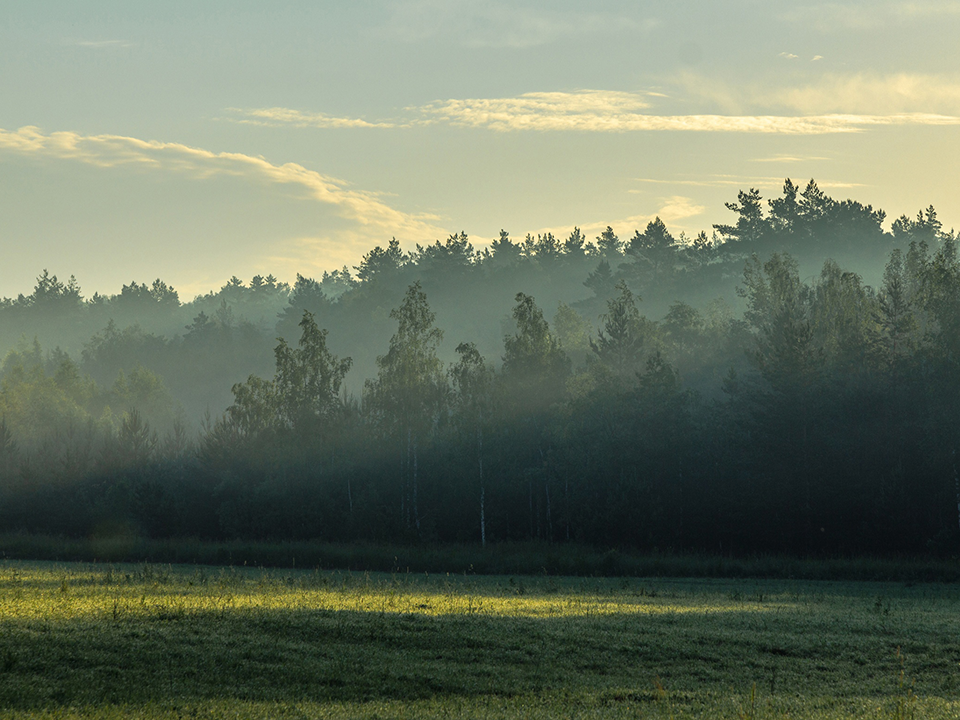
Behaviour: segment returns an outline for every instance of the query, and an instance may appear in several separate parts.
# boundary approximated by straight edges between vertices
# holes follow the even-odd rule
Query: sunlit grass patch
[[[475,615],[546,618],[684,613],[768,612],[789,606],[791,601],[773,597],[745,599],[738,593],[710,598],[677,594],[664,596],[642,587],[631,590],[627,580],[615,585],[606,582],[585,592],[583,584],[507,579],[467,579],[442,577],[374,574],[252,572],[233,569],[207,572],[206,568],[189,573],[169,567],[113,566],[102,568],[34,565],[0,570],[0,589],[6,600],[0,608],[0,617],[66,619],[102,615],[106,607],[111,616],[168,611],[182,614],[208,611],[281,610],[438,615]]]
[[[960,717],[960,588],[950,585],[679,580],[379,574],[183,566],[4,563],[0,569],[0,712],[28,717],[112,716],[179,717],[558,717],[892,717],[897,708],[916,717]]]

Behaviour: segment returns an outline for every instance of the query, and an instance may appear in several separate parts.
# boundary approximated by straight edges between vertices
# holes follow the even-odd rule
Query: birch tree
[[[486,546],[486,519],[485,482],[483,468],[483,452],[484,424],[488,417],[491,398],[492,375],[476,347],[473,343],[461,343],[456,349],[459,359],[450,372],[454,387],[459,420],[463,434],[468,437],[475,436],[477,465],[479,484],[479,504],[481,544]]]
[[[435,315],[430,308],[420,283],[416,282],[408,288],[400,307],[391,311],[390,315],[399,325],[390,342],[388,352],[376,360],[379,371],[376,379],[367,381],[365,385],[367,403],[384,433],[400,446],[401,513],[408,527],[413,526],[419,534],[420,527],[418,462],[420,448],[426,443],[438,420],[446,392],[446,381],[437,351],[443,336],[443,332],[434,326]]]

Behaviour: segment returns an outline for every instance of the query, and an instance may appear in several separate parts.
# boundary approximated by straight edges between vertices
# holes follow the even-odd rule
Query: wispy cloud
[[[608,118],[614,123],[619,118],[649,107],[648,97],[665,97],[658,93],[643,94],[613,91],[583,90],[572,92],[531,92],[512,98],[437,101],[426,105],[405,108],[406,117],[402,119],[368,121],[363,119],[336,117],[321,113],[314,113],[281,107],[258,109],[226,108],[227,112],[241,117],[224,119],[234,122],[274,127],[281,126],[327,128],[400,128],[445,123],[480,126],[498,126],[494,129],[519,129],[528,122],[532,129],[545,129],[538,126],[544,118],[554,118],[554,122],[562,122],[564,117],[571,125],[580,125],[585,120]]]
[[[592,91],[581,91],[573,93],[531,93],[514,98],[486,99],[461,99],[438,101],[422,107],[420,111],[438,121],[458,126],[484,128],[497,131],[535,130],[544,131],[561,131],[568,130],[598,132],[669,131],[772,133],[807,135],[859,132],[868,126],[887,125],[960,125],[960,117],[925,113],[900,113],[889,115],[828,114],[795,116],[781,115],[717,115],[713,114],[659,115],[639,112],[648,105],[644,98],[635,94]]]
[[[928,86],[920,76],[897,76],[874,81],[861,77],[826,78],[818,84],[795,88],[732,90],[701,77],[688,76],[681,79],[692,96],[704,96],[715,104],[732,109],[726,114],[663,115],[650,113],[651,100],[662,98],[663,94],[592,90],[565,92],[530,92],[515,97],[448,99],[406,108],[404,119],[377,120],[337,117],[285,108],[248,109],[228,108],[237,118],[226,118],[231,121],[272,127],[325,128],[402,128],[440,124],[504,132],[527,131],[627,132],[650,131],[722,132],[805,135],[861,132],[872,126],[919,125],[960,125],[960,84],[941,83]],[[762,101],[799,114],[755,114],[736,110]],[[885,108],[900,108],[894,112],[851,112],[848,107],[867,107],[880,98]],[[911,109],[935,104],[950,112],[916,111]]]
[[[807,117],[847,117],[853,125],[887,124],[954,124],[948,117],[960,116],[960,73],[945,74],[901,73],[882,74],[865,72],[851,73],[823,73],[814,80],[800,84],[788,85],[779,82],[731,83],[720,78],[686,72],[674,77],[680,95],[711,107],[717,107],[732,115],[774,114]]]
[[[373,239],[380,242],[392,235],[414,239],[442,236],[446,232],[436,225],[437,217],[433,215],[405,213],[388,205],[377,194],[348,188],[345,181],[325,175],[295,163],[276,165],[263,158],[239,153],[215,152],[178,143],[150,141],[120,135],[84,135],[73,132],[44,133],[36,127],[28,126],[15,131],[0,130],[0,152],[13,152],[21,155],[75,161],[102,168],[138,167],[158,171],[180,173],[199,180],[220,176],[242,177],[255,182],[284,185],[296,190],[296,195],[331,206],[340,217],[352,222],[355,235],[364,237],[364,246]]]
[[[340,268],[344,266],[351,267],[358,265],[362,255],[376,245],[385,246],[389,238],[373,237],[362,229],[340,229],[335,233],[320,234],[294,237],[276,244],[270,253],[263,258],[263,265],[271,268],[280,277],[292,278],[298,273],[308,276],[319,276],[322,272]],[[407,249],[412,249],[416,242],[423,242],[423,238],[436,238],[448,236],[446,232],[435,231],[422,237],[409,237],[401,244]]]
[[[656,214],[658,216],[667,223],[672,222],[676,222],[700,215],[706,210],[705,206],[697,204],[693,199],[685,196],[675,195],[662,199],[661,206]]]
[[[410,108],[431,120],[460,126],[481,127],[500,131],[517,130],[590,130],[612,131],[625,129],[624,124],[634,118],[645,117],[638,112],[649,107],[649,101],[643,96],[635,93],[589,90],[572,92],[533,92],[510,98],[472,99],[453,99],[437,101],[418,108]]]
[[[390,121],[379,121],[371,122],[358,118],[348,118],[332,116],[322,113],[312,113],[287,108],[275,107],[254,109],[227,108],[226,111],[239,116],[223,118],[231,122],[270,127],[291,126],[301,128],[392,128],[401,125]]]
[[[790,60],[797,59],[798,55],[791,53],[785,52],[781,52],[778,56],[782,58]]]
[[[960,114],[960,77],[954,76],[908,73],[882,75],[870,73],[826,74],[815,82],[800,86],[773,89],[756,98],[755,102],[769,102],[802,113],[827,113],[836,112],[896,115],[921,113],[928,114]]]
[[[434,40],[450,42],[473,48],[530,48],[592,34],[616,35],[630,33],[634,35],[644,34],[658,25],[655,20],[627,14],[598,11],[574,11],[541,4],[537,7],[524,7],[517,3],[498,2],[494,0],[418,0],[396,3],[388,22],[377,30],[378,35],[413,43]]]
[[[680,194],[657,198],[657,209],[650,214],[643,213],[620,218],[591,221],[578,225],[582,233],[591,240],[603,232],[610,225],[622,239],[628,238],[636,230],[643,231],[647,224],[659,216],[672,230],[688,230],[683,221],[702,214],[707,209],[691,198]],[[563,239],[571,232],[572,227],[555,226],[538,229],[534,234],[551,233]]]
[[[769,157],[751,159],[752,162],[775,163],[796,163],[801,162],[824,161],[830,160],[830,158],[821,156],[801,156],[780,154]]]
[[[65,44],[91,49],[107,49],[130,48],[136,44],[126,40],[68,40]]]

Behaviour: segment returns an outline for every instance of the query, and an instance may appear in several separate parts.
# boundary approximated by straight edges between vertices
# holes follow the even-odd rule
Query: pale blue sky
[[[230,276],[272,272],[285,279],[359,262],[362,253],[396,235],[407,249],[463,229],[481,244],[505,228],[515,237],[548,229],[564,235],[577,224],[593,235],[609,223],[624,237],[658,213],[674,231],[693,234],[730,218],[722,204],[750,185],[776,195],[784,177],[816,178],[829,194],[882,206],[891,218],[934,204],[947,226],[960,226],[956,176],[960,152],[960,2],[510,2],[425,1],[283,2],[55,2],[3,0],[0,11],[0,296],[29,291],[39,270],[76,275],[85,292],[117,292],[122,283],[162,278],[188,297],[220,285]]]

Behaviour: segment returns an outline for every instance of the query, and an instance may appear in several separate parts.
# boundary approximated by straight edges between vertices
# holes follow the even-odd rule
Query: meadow
[[[4,561],[0,566],[0,716],[16,718],[125,717],[172,718],[270,717],[305,718],[520,717],[527,718],[960,718],[960,587],[955,584],[732,579],[596,578],[383,573],[144,564],[95,564]]]

